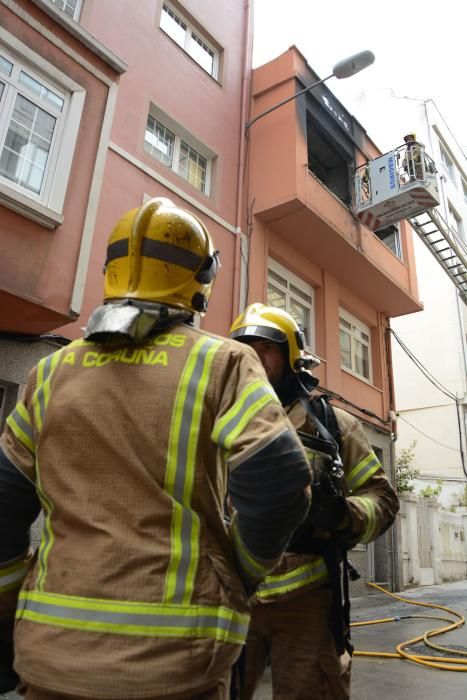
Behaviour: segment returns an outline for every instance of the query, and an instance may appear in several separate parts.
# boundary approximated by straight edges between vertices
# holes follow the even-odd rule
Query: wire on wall
[[[459,409],[460,405],[457,396],[439,382],[405,344],[402,340],[392,328],[388,329],[402,349],[422,373],[439,391],[452,400],[453,400],[456,406],[456,412],[460,446],[456,451],[460,453],[462,468],[465,476],[467,477],[467,472],[463,447],[462,432],[462,428]],[[416,430],[435,442],[438,442],[430,437],[414,426],[404,418],[398,414],[397,415],[403,420]],[[439,443],[436,443],[450,449],[455,449]]]

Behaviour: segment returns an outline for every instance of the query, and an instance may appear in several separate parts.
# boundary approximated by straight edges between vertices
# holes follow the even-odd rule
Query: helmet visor
[[[280,330],[272,327],[265,326],[250,325],[237,329],[231,333],[231,338],[240,341],[248,342],[248,340],[253,341],[257,339],[264,340],[269,340],[273,342],[282,343],[287,342],[287,335]]]

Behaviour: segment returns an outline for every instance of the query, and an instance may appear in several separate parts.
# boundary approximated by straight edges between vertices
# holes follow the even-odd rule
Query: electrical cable
[[[439,382],[429,371],[405,344],[393,329],[391,327],[389,330],[392,334],[399,345],[430,382],[441,392],[453,400],[457,402],[457,397]]]
[[[373,418],[377,420],[381,423],[387,428],[387,425],[392,421],[386,421],[381,418],[373,412],[367,409],[361,407],[357,405],[333,391],[320,385],[316,388],[333,398],[338,400],[344,404],[352,407],[360,412]]]
[[[455,402],[460,446],[458,450],[460,454],[462,469],[467,478],[467,470],[463,448],[462,429],[459,411],[459,400],[456,395],[451,392],[438,381],[405,344],[393,329],[389,327],[389,331],[393,336],[403,350],[427,379],[440,391]],[[437,443],[449,449],[454,449],[444,445]],[[430,437],[423,433],[420,429],[419,432],[427,437]],[[417,430],[419,430],[414,426],[410,426]],[[398,413],[398,417],[402,417]],[[407,420],[406,422],[411,425]]]
[[[404,421],[406,423],[412,428],[421,434],[428,439],[442,447],[449,449],[456,452],[460,452],[459,448],[455,448],[444,444],[439,442],[415,426],[411,423],[399,413],[396,413],[397,417]]]
[[[428,642],[428,638],[440,635],[460,627],[465,624],[465,617],[460,613],[445,606],[419,602],[397,595],[372,582],[367,582],[368,585],[398,600],[412,605],[432,608],[444,611],[459,619],[456,620],[450,618],[427,616],[412,615],[390,618],[383,618],[379,620],[371,620],[361,623],[351,623],[351,628],[371,624],[386,623],[392,621],[398,622],[402,619],[421,618],[440,620],[451,623],[446,626],[430,630],[419,636],[396,645],[396,652],[354,651],[354,656],[386,658],[397,658],[437,669],[443,670],[467,672],[467,659],[461,659],[453,657],[439,657],[415,654],[408,652],[406,648],[422,641],[429,647],[454,654],[464,654],[464,652],[447,647],[436,646]]]

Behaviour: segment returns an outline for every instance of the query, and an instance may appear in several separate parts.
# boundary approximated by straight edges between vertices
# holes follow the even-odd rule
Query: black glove
[[[322,482],[321,484],[312,486],[312,500],[307,520],[312,525],[314,529],[327,530],[333,532],[345,530],[350,523],[350,516],[349,509],[344,496],[338,494],[331,488],[327,488],[326,482]]]
[[[0,693],[4,693],[15,689],[19,682],[19,678],[13,668],[14,653],[13,648],[14,617],[9,618],[0,618]]]
[[[322,554],[329,544],[329,539],[322,536],[326,531],[339,536],[339,539],[345,540],[346,533],[351,529],[350,509],[344,497],[338,494],[331,483],[327,485],[322,483],[312,485],[312,502],[306,518],[293,535],[286,551],[302,554]]]

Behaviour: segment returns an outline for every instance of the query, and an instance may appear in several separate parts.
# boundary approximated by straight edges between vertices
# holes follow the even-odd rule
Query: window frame
[[[199,30],[194,23],[189,20],[186,16],[167,0],[163,0],[161,4],[161,14],[159,20],[159,28],[169,37],[201,68],[216,81],[219,81],[220,75],[220,50],[209,40],[204,32]],[[183,46],[162,24],[165,8],[174,15],[179,22],[185,25],[185,36]],[[206,69],[200,61],[196,57],[190,49],[193,41],[196,43],[203,43],[212,53],[212,72]],[[193,38],[197,38],[198,42]]]
[[[59,145],[62,139],[64,124],[63,115],[67,113],[69,104],[69,94],[58,89],[48,81],[18,61],[14,60],[7,52],[0,48],[0,54],[13,63],[12,75],[7,78],[0,73],[0,81],[6,83],[0,99],[0,158],[3,152],[16,105],[16,100],[18,95],[55,119],[55,124],[47,157],[40,189],[38,193],[22,184],[17,183],[0,173],[1,182],[41,203],[49,199],[55,170],[58,158]],[[55,93],[63,100],[63,106],[60,112],[42,103],[40,99],[25,84],[21,85],[19,81],[22,72],[39,83],[43,87]]]
[[[455,185],[456,179],[456,168],[454,158],[450,155],[449,150],[441,140],[439,140],[440,155],[441,161],[443,168],[446,172]]]
[[[14,64],[14,71],[19,75],[22,70],[47,88],[60,95],[64,100],[63,108],[55,126],[40,193],[36,194],[27,188],[16,183],[0,175],[0,204],[12,209],[50,229],[54,228],[62,223],[64,202],[74,154],[86,93],[85,89],[12,35],[0,27],[0,52],[6,59]],[[2,74],[2,81],[8,86],[3,92],[0,102],[2,107],[0,121],[0,151],[2,147],[11,121],[16,95],[20,94],[43,110],[44,106],[33,92],[11,80],[5,80]],[[49,113],[54,112],[49,108],[44,109]]]
[[[400,222],[397,222],[381,228],[373,232],[376,237],[400,260],[403,261],[402,246],[400,224]],[[394,229],[390,232],[394,235],[394,250],[381,236],[383,231],[392,228]]]
[[[64,8],[60,7],[55,0],[49,0],[57,10],[62,12],[68,17],[73,20],[78,22],[80,17],[82,6],[83,0],[76,0],[76,6],[74,9],[72,16],[66,12]],[[66,5],[67,0],[58,0]]]
[[[372,349],[372,337],[371,328],[340,306],[339,309],[339,349],[341,368],[343,371],[347,372],[369,384],[373,384]],[[362,375],[356,370],[354,362],[354,353],[353,349],[356,341],[368,347],[368,362],[369,376]],[[343,364],[342,360],[340,336],[341,331],[349,335],[351,339],[350,347],[351,361],[352,367],[350,368]],[[353,332],[354,327],[368,336],[368,344],[362,338],[356,337]],[[341,320],[351,324],[351,331],[342,325]]]
[[[448,224],[449,228],[459,239],[464,240],[465,236],[463,220],[456,208],[448,198],[447,204],[448,216]],[[453,219],[456,223],[456,228],[453,227],[451,223]]]
[[[285,310],[290,314],[290,298],[309,310],[309,331],[310,337],[306,339],[305,349],[309,352],[314,354],[316,342],[315,325],[315,301],[314,288],[309,284],[269,256],[267,270],[267,289],[266,296],[268,294],[269,284],[277,287],[279,291],[284,292],[286,300]],[[270,278],[270,271],[283,278],[287,283],[286,287],[280,287],[280,283],[276,280]],[[289,288],[293,286],[305,295],[309,296],[311,300],[309,303]],[[268,295],[267,297],[267,303],[269,303]]]
[[[462,176],[461,178],[462,182],[462,186],[464,202],[467,206],[467,180]]]
[[[211,182],[213,161],[215,157],[214,153],[191,134],[156,106],[151,104],[147,114],[146,125],[144,131],[144,140],[143,147],[145,152],[162,166],[169,169],[197,192],[207,197],[211,197]],[[204,189],[199,188],[183,175],[180,169],[180,159],[182,143],[185,144],[197,154],[206,161],[206,165]],[[153,119],[156,127],[158,124],[172,134],[174,138],[172,161],[171,165],[166,164],[156,155],[154,155],[155,148],[153,144],[146,139],[149,119]]]

